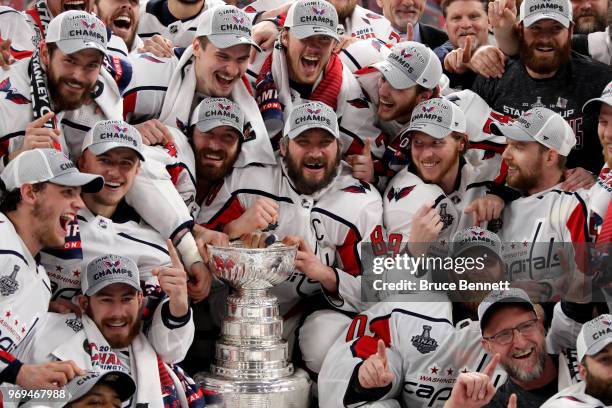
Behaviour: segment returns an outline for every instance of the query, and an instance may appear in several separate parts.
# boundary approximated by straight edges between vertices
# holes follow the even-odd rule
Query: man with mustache
[[[29,340],[33,330],[40,324],[47,312],[51,295],[49,279],[45,270],[36,260],[41,249],[47,247],[59,247],[65,244],[67,224],[76,217],[76,213],[84,205],[79,195],[81,190],[93,192],[99,191],[103,183],[102,177],[79,172],[72,162],[64,155],[54,149],[37,149],[25,152],[8,165],[1,174],[0,225],[0,266],[4,272],[0,280],[1,293],[0,304],[3,312],[0,318],[2,326],[1,333],[3,340],[0,349],[0,382],[15,384],[27,389],[39,388],[48,389],[61,387],[76,374],[82,374],[81,370],[72,362],[32,365],[31,361],[19,360],[16,356],[16,349]]]
[[[338,39],[337,29],[338,17],[336,10],[329,2],[322,0],[299,0],[291,5],[280,34],[280,44],[258,64],[252,65],[248,72],[255,87],[255,96],[270,136],[277,147],[285,119],[294,105],[308,101],[320,101],[333,108],[337,114],[340,125],[341,151],[343,157],[355,154],[360,155],[366,145],[366,139],[370,138],[372,156],[380,158],[384,149],[384,138],[382,132],[375,125],[375,116],[373,108],[363,93],[355,77],[333,51]],[[374,181],[373,167],[370,163],[371,172],[363,179],[369,182]],[[367,157],[372,162],[369,153]]]
[[[337,118],[332,109],[320,102],[309,102],[293,107],[288,116],[280,146],[281,155],[276,166],[251,166],[234,170],[217,191],[201,208],[198,220],[209,228],[222,229],[232,238],[259,231],[271,232],[279,236],[298,236],[290,241],[299,244],[295,271],[288,280],[271,290],[279,297],[281,313],[286,316],[284,337],[293,346],[293,332],[306,311],[324,307],[315,295],[322,291],[333,307],[353,312],[361,303],[359,274],[361,274],[360,243],[368,238],[380,223],[382,209],[379,195],[373,185],[354,179],[347,165],[340,161],[341,151]],[[349,319],[333,310],[319,310],[308,316],[299,330],[298,342],[306,368],[316,373],[329,346]],[[250,209],[263,198],[270,198],[273,202],[260,225]]]
[[[168,241],[168,249],[172,263],[167,267],[158,267],[154,271],[167,298],[154,312],[149,327],[144,331],[141,319],[141,310],[143,299],[138,268],[132,259],[116,255],[105,255],[92,259],[87,265],[82,278],[82,294],[78,300],[83,315],[49,313],[33,335],[32,341],[22,347],[19,355],[26,361],[43,362],[72,359],[88,371],[121,371],[130,375],[136,384],[136,391],[129,406],[147,403],[151,406],[172,406],[189,407],[185,401],[193,399],[195,405],[202,396],[200,389],[174,364],[182,361],[193,338],[193,322],[187,294],[186,273],[172,244]]]
[[[542,405],[542,408],[593,408],[612,405],[612,373],[612,314],[603,314],[584,324],[578,336],[576,344],[580,375],[585,380],[575,385],[561,390]]]
[[[570,52],[573,27],[570,0],[526,0],[521,5],[518,31],[520,46],[520,58],[509,61],[501,78],[486,78],[479,75],[474,82],[472,90],[477,93],[496,111],[515,117],[532,108],[542,106],[558,113],[569,123],[576,136],[577,144],[568,158],[568,169],[567,180],[563,187],[572,191],[584,187],[590,187],[592,181],[584,177],[586,172],[574,168],[580,167],[592,172],[597,172],[601,167],[601,161],[594,159],[599,156],[599,147],[597,142],[596,119],[595,115],[582,113],[581,108],[586,101],[600,95],[601,91],[612,78],[612,68]]]
[[[95,12],[99,17],[114,34],[123,40],[127,48],[128,53],[135,52],[145,44],[137,33],[140,19],[140,2],[135,0],[96,0],[94,4]],[[112,47],[110,51],[117,52]],[[124,53],[121,49],[120,54]]]
[[[573,15],[573,19],[575,26],[574,33],[579,34],[589,34],[594,32],[605,31],[607,26],[608,0],[572,0]]]

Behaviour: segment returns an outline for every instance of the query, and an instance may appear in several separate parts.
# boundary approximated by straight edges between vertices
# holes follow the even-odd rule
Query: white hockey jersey
[[[559,185],[527,197],[522,197],[507,204],[503,212],[501,229],[498,233],[504,244],[503,253],[509,280],[523,280],[548,281],[551,285],[553,280],[563,275],[557,251],[562,248],[575,253],[577,266],[585,273],[584,259],[582,255],[587,247],[583,244],[589,241],[587,207],[582,192],[564,192]],[[550,295],[553,294],[554,287],[550,287]]]
[[[602,224],[612,197],[612,172],[609,166],[606,164],[602,169],[595,184],[591,188],[588,193],[589,222],[590,232],[592,236],[596,236],[600,232]]]
[[[604,404],[595,398],[585,393],[586,383],[584,382],[579,382],[558,392],[558,393],[554,395],[541,406],[541,408],[604,408]]]
[[[49,279],[43,267],[37,263],[17,233],[13,225],[4,213],[0,213],[0,270],[2,274],[0,280],[0,376],[6,379],[7,373],[3,372],[15,359],[15,350],[31,333],[47,312],[51,295],[51,289]]]
[[[380,195],[372,185],[353,179],[349,167],[342,162],[338,174],[329,186],[311,196],[298,194],[293,187],[279,158],[278,166],[251,166],[234,170],[217,189],[212,191],[202,204],[196,222],[212,229],[222,229],[224,225],[237,218],[260,197],[269,197],[279,204],[278,222],[266,229],[282,238],[287,235],[301,235],[324,263],[336,270],[339,288],[337,296],[327,296],[334,306],[341,309],[355,311],[354,305],[361,302],[361,292],[359,276],[362,272],[360,243],[369,239],[370,235],[381,221],[382,208]],[[319,283],[309,279],[296,269],[292,276],[285,282],[271,289],[279,298],[283,314],[301,298],[306,297],[320,290]]]
[[[171,264],[165,241],[157,231],[141,221],[139,216],[134,210],[123,203],[111,219],[99,215],[95,215],[86,207],[80,210],[77,215],[77,221],[69,225],[64,247],[59,249],[41,251],[41,263],[48,272],[53,292],[52,299],[65,299],[70,300],[81,292],[81,277],[85,272],[86,266],[93,258],[111,253],[132,259],[139,268],[141,281],[157,283],[156,278],[152,274],[153,267],[166,266]]]
[[[175,47],[180,47],[182,48],[190,46],[195,36],[197,28],[201,20],[202,13],[208,9],[216,6],[226,4],[221,0],[206,0],[200,13],[196,16],[190,19],[183,20],[177,19],[169,12],[167,0],[151,0],[146,3],[146,6],[141,7],[141,11],[137,34],[143,40],[149,39],[157,34],[172,41]]]

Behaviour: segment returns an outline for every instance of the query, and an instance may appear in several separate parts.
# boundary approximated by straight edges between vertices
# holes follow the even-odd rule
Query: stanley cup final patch
[[[420,335],[416,335],[412,337],[411,342],[414,347],[422,354],[426,354],[433,351],[437,349],[438,345],[436,340],[430,336],[430,334],[432,327],[427,325],[423,325],[423,331]]]
[[[6,296],[14,294],[19,288],[19,284],[16,278],[16,276],[20,269],[19,265],[15,265],[11,274],[0,277],[0,295]]]

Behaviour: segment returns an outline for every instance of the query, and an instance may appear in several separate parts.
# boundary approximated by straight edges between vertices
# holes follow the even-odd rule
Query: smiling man
[[[50,149],[37,149],[23,153],[1,173],[2,196],[0,203],[0,263],[5,274],[1,279],[2,294],[0,306],[5,311],[0,318],[3,327],[16,327],[16,330],[2,330],[3,342],[0,348],[0,381],[19,385],[24,388],[55,388],[57,383],[62,386],[81,370],[72,363],[53,363],[42,366],[24,364],[13,356],[16,348],[29,339],[32,331],[43,319],[48,309],[51,295],[49,279],[44,268],[35,260],[43,247],[59,247],[64,245],[68,223],[73,220],[83,204],[79,194],[81,190],[93,192],[99,191],[103,183],[102,177],[79,172],[72,162],[58,151]]]
[[[433,49],[441,45],[448,40],[447,34],[443,31],[436,28],[419,22],[425,8],[426,0],[377,0],[377,4],[382,8],[384,17],[387,18],[402,40],[405,39],[408,24],[411,24],[413,28],[413,40],[424,44]]]

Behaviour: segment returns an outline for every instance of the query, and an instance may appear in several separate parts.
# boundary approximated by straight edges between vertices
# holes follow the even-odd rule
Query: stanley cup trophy
[[[235,289],[235,293],[228,297],[220,339],[216,342],[215,362],[211,366],[211,372],[196,375],[196,379],[211,397],[207,407],[245,408],[250,407],[264,408],[309,407],[310,381],[306,374],[298,376],[289,360],[287,343],[282,338],[282,319],[276,297],[268,293],[268,289],[286,280],[294,268],[294,262],[297,251],[296,247],[277,244],[262,249],[246,248],[240,244],[233,243],[231,247],[219,247],[208,245],[211,270]]]

